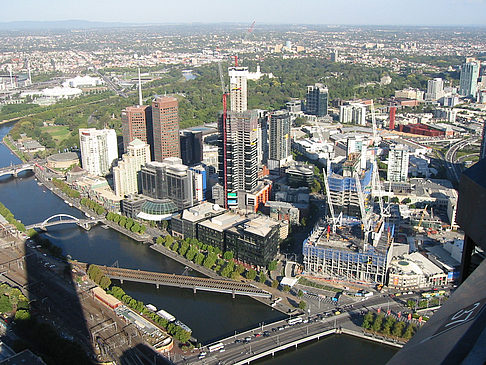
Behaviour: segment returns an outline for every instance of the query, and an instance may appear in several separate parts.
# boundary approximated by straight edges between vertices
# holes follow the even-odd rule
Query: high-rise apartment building
[[[352,123],[362,125],[366,125],[366,105],[359,103],[352,103],[348,105],[344,105],[340,107],[340,123]]]
[[[247,110],[247,89],[248,67],[229,67],[228,71],[230,79],[230,111],[242,112]]]
[[[406,145],[392,145],[390,147],[388,159],[387,180],[393,182],[406,182],[408,177],[409,157],[409,151]]]
[[[477,91],[477,84],[479,76],[479,62],[472,59],[468,61],[461,66],[460,80],[459,95],[467,97],[476,97]]]
[[[122,197],[132,194],[138,193],[140,184],[139,172],[144,165],[151,161],[150,154],[150,146],[138,139],[136,139],[129,143],[127,148],[127,152],[122,156],[122,160],[118,161],[118,165],[113,168],[113,174],[115,190],[116,195]]]
[[[123,144],[125,153],[130,142],[137,139],[150,145],[153,146],[152,112],[151,106],[145,105],[140,105],[136,106],[130,106],[122,110],[121,116],[122,122]]]
[[[256,187],[258,175],[257,153],[258,133],[258,112],[254,110],[247,110],[243,112],[228,111],[226,121],[226,177],[224,173],[224,155],[223,148],[220,148],[219,166],[220,176],[223,186],[226,179],[228,197],[232,197],[227,202],[237,204],[236,199],[238,190],[250,192]],[[223,144],[223,118],[220,118],[219,128],[221,139],[221,147]]]
[[[181,157],[183,164],[188,165],[200,164],[203,159],[203,146],[202,131],[182,130],[180,133],[180,139]]]
[[[443,97],[444,95],[444,87],[442,78],[435,78],[431,80],[428,80],[427,87],[427,92],[425,98],[425,99],[431,101],[435,101]]]
[[[103,176],[109,173],[113,163],[118,159],[117,139],[115,130],[111,129],[96,130],[95,128],[89,128],[85,129],[79,129],[80,146],[81,154],[82,168],[91,174],[99,176]]]
[[[282,162],[287,160],[291,155],[291,140],[290,131],[291,127],[290,116],[288,112],[284,110],[280,110],[272,113],[270,117],[269,130],[269,160],[279,161]]]
[[[327,115],[328,111],[328,89],[323,84],[317,83],[313,86],[307,86],[306,105],[306,114],[309,114],[319,116],[323,116]]]
[[[152,105],[153,138],[154,150],[153,160],[161,162],[168,157],[180,157],[179,123],[178,110],[178,102],[176,98],[163,96],[163,97],[158,96],[153,100]]]

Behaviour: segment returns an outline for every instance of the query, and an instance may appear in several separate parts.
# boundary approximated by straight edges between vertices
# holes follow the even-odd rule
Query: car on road
[[[201,352],[199,355],[199,359],[202,359],[206,357],[207,353],[205,352]]]
[[[262,333],[257,333],[253,336],[256,337],[261,337],[262,335]]]
[[[244,342],[246,342],[247,343],[251,341],[251,337],[247,336],[249,337],[245,337]]]
[[[233,342],[236,343],[240,343],[243,341],[241,339],[237,339]]]
[[[270,332],[268,331],[264,331],[263,333],[263,337],[267,337],[270,336]]]

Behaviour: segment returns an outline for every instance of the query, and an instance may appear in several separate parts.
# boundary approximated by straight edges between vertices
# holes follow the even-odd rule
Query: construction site
[[[377,165],[372,152],[371,159],[367,159],[367,146],[363,145],[360,153],[348,155],[346,161],[334,172],[329,164],[323,172],[327,201],[327,216],[318,222],[309,236],[303,243],[302,247],[304,268],[304,275],[309,275],[336,282],[348,282],[366,285],[382,285],[386,283],[387,269],[392,257],[392,248],[395,226],[386,220],[390,215],[390,205],[383,204]],[[373,139],[375,147],[379,141],[372,107]],[[376,208],[371,195],[371,191],[378,191]]]

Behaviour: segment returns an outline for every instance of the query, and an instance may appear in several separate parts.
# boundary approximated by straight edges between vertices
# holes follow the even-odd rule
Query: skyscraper
[[[97,130],[93,128],[86,129],[79,129],[79,133],[81,154],[82,168],[91,174],[99,176],[103,176],[108,174],[113,163],[118,157],[117,139],[115,130],[109,129]]]
[[[139,175],[138,173],[145,164],[151,161],[150,154],[150,149],[149,145],[136,138],[128,145],[126,154],[122,155],[122,160],[118,162],[118,165],[113,168],[113,174],[115,190],[116,195],[122,197],[132,194],[138,193],[139,189]]]
[[[161,162],[168,157],[180,157],[179,123],[178,110],[178,102],[175,97],[157,97],[153,100],[152,105],[153,136],[154,152],[153,160]]]
[[[467,97],[476,97],[477,89],[477,83],[479,75],[479,63],[474,60],[467,60],[461,67],[460,80],[459,95]]]
[[[154,199],[170,199],[176,205],[177,209],[182,210],[193,206],[196,202],[195,174],[198,182],[201,176],[182,164],[181,158],[166,158],[163,162],[150,162],[141,168],[142,194]]]
[[[180,138],[181,158],[184,165],[192,165],[200,163],[203,159],[203,148],[202,131],[186,130],[182,130],[180,133]]]
[[[409,152],[407,147],[403,145],[392,145],[389,152],[387,174],[387,180],[393,182],[406,182],[408,177],[409,157]]]
[[[482,122],[484,123],[483,126],[482,137],[481,142],[479,159],[481,160],[486,158],[486,122]]]
[[[319,116],[323,116],[327,115],[328,111],[328,89],[323,84],[317,83],[313,86],[307,86],[306,105],[305,109],[307,114]]]
[[[269,134],[269,160],[284,162],[291,156],[291,142],[290,129],[291,127],[290,116],[288,112],[284,110],[273,112],[270,117]]]
[[[258,112],[255,110],[247,110],[242,112],[232,111],[227,112],[226,125],[226,177],[224,173],[223,163],[224,164],[223,148],[220,148],[220,177],[223,183],[223,185],[226,178],[228,196],[232,197],[236,205],[236,195],[237,191],[242,190],[248,192],[252,191],[257,185],[258,172],[257,155],[258,123]],[[221,139],[221,147],[223,142],[223,118],[220,118],[219,128]]]
[[[427,87],[426,100],[435,101],[439,99],[444,96],[444,91],[443,82],[442,78],[435,78],[433,79],[428,81]]]
[[[229,67],[228,71],[230,79],[230,111],[242,112],[247,110],[247,89],[248,67]]]
[[[145,105],[138,105],[136,106],[130,106],[123,109],[121,114],[123,139],[124,150],[126,153],[129,143],[136,139],[153,146],[152,114],[151,106]]]

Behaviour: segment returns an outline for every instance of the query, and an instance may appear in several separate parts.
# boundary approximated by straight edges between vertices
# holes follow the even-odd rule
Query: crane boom
[[[225,209],[229,208],[228,207],[227,169],[227,98],[228,92],[224,80],[222,69],[221,62],[218,62],[218,68],[222,90],[223,111],[222,120],[223,144],[223,170],[224,192],[224,201]]]
[[[332,223],[333,227],[333,233],[337,232],[336,231],[336,221],[333,204],[331,199],[329,186],[328,179],[325,169],[324,167],[322,170],[323,171],[324,183],[326,191],[327,202],[331,216]]]

